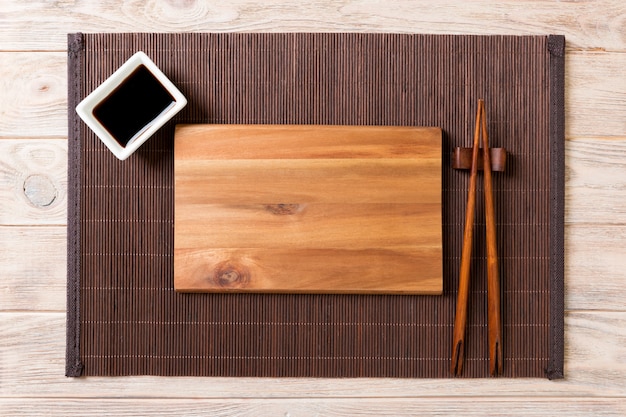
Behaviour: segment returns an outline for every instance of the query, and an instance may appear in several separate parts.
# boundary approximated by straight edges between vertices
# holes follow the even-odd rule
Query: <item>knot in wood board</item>
[[[275,215],[291,215],[295,214],[301,210],[301,206],[298,204],[286,204],[270,204],[265,206],[266,210]]]
[[[244,288],[250,283],[250,274],[248,269],[244,266],[231,261],[224,261],[215,267],[213,276],[216,284],[221,287],[226,288]]]
[[[35,207],[42,208],[50,206],[57,199],[58,191],[51,179],[44,175],[35,174],[25,178],[23,185],[23,192],[30,204]]]

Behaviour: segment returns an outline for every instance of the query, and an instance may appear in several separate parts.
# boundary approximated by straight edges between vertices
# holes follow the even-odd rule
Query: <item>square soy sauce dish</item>
[[[118,159],[125,160],[133,153],[151,136],[186,105],[187,101],[182,94],[145,53],[137,52],[116,71],[82,101],[76,106],[76,112]]]

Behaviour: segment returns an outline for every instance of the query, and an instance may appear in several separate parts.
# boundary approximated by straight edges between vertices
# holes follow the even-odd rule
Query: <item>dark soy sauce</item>
[[[94,116],[121,146],[125,147],[131,139],[148,125],[158,116],[176,101],[172,96],[149,70],[144,65],[140,65],[114,90],[101,102],[93,110]]]

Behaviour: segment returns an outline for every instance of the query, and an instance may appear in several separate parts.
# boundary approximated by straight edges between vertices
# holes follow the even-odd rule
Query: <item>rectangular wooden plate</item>
[[[175,219],[174,264],[175,290],[185,292],[263,292],[441,294],[442,288],[441,129],[428,127],[282,125],[178,125],[175,134]]]

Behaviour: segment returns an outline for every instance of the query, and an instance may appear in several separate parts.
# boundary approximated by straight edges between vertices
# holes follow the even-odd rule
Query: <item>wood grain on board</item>
[[[189,292],[222,291],[344,293],[400,293],[437,294],[442,292],[441,158],[441,132],[440,128],[265,125],[184,125],[177,127],[175,142],[175,235],[174,270],[176,290]]]

